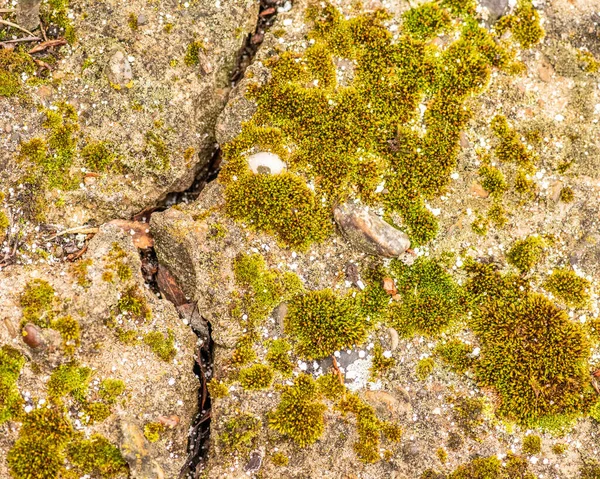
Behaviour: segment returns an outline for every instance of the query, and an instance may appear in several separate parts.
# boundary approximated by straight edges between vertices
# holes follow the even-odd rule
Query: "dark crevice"
[[[194,373],[199,380],[198,399],[198,410],[192,421],[188,445],[188,456],[179,476],[180,479],[197,479],[204,469],[208,457],[211,426],[211,400],[207,385],[212,376],[213,366],[213,354],[212,325],[202,317],[202,312],[198,311],[197,304],[176,305],[181,318],[189,319],[190,314],[201,316],[202,320],[193,323],[204,325],[203,330],[192,329],[198,338]],[[252,62],[267,30],[273,25],[279,9],[288,10],[293,3],[289,0],[260,0],[259,13],[254,33],[248,35],[238,55],[237,62],[230,79],[233,87],[244,77],[246,69]],[[219,145],[216,143],[208,164],[199,170],[191,186],[184,191],[168,193],[160,203],[133,216],[133,220],[148,222],[153,213],[163,211],[175,205],[190,203],[196,200],[206,185],[217,178],[220,168],[222,153]],[[167,300],[166,295],[161,292],[157,278],[160,265],[154,248],[140,250],[144,280],[150,289]]]

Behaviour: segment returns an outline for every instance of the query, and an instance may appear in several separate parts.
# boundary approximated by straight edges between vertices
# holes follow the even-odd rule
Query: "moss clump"
[[[96,473],[105,478],[110,478],[119,476],[128,472],[128,466],[118,447],[114,445],[106,438],[98,434],[94,434],[88,439],[84,439],[80,438],[70,443],[67,449],[67,455],[70,461],[80,470],[86,474]]]
[[[323,395],[327,399],[333,401],[339,400],[345,393],[346,389],[340,377],[333,372],[328,373],[320,376],[316,379],[317,389],[319,393]]]
[[[213,377],[207,384],[208,391],[212,399],[216,399],[225,397],[229,395],[229,387],[224,382],[220,381]]]
[[[144,321],[151,319],[152,313],[144,294],[137,286],[132,286],[123,292],[117,304],[117,308],[121,314],[125,314],[133,319],[138,319]]]
[[[500,201],[496,200],[488,210],[487,215],[489,222],[498,228],[502,228],[508,221],[508,219],[506,215],[506,211]]]
[[[284,321],[285,331],[295,340],[297,353],[303,357],[310,359],[316,359],[328,356],[339,350],[360,344],[365,340],[370,326],[362,317],[354,299],[350,296],[340,297],[330,289],[319,291],[313,291],[297,296],[290,301],[287,314]]]
[[[478,214],[473,222],[472,221],[471,227],[472,231],[481,236],[485,236],[487,234],[488,220],[482,216],[483,215]]]
[[[268,351],[266,357],[267,362],[272,366],[272,368],[279,372],[285,377],[290,376],[293,371],[294,366],[290,358],[291,346],[288,341],[281,339],[277,339],[269,342],[268,347]]]
[[[277,305],[301,291],[303,287],[301,280],[294,274],[289,272],[283,273],[268,268],[264,259],[259,253],[251,255],[239,255],[234,262],[234,272],[236,281],[240,286],[248,291],[242,300],[242,306],[247,312],[248,319],[245,328],[249,330],[259,325]]]
[[[261,420],[253,415],[248,413],[244,413],[229,420],[224,424],[223,430],[219,433],[219,443],[224,453],[228,455],[234,454],[242,456],[248,454],[255,445],[262,426]]]
[[[271,461],[275,466],[280,467],[284,467],[288,465],[289,463],[289,457],[283,453],[281,452],[277,452],[271,455]]]
[[[402,433],[400,427],[395,424],[384,422],[377,418],[372,407],[365,403],[355,394],[351,394],[347,393],[336,406],[343,414],[351,413],[355,415],[357,431],[359,436],[358,440],[353,446],[354,450],[357,455],[363,462],[370,463],[376,462],[380,459],[379,450],[380,440],[382,433],[392,442],[399,442]]]
[[[92,370],[86,367],[80,367],[77,363],[73,362],[59,366],[52,372],[47,387],[48,398],[54,402],[60,402],[62,398],[70,394],[75,399],[80,402],[84,401],[87,394],[89,381],[90,381]]]
[[[62,316],[51,322],[50,327],[60,332],[62,340],[62,347],[65,354],[72,356],[80,345],[81,341],[80,339],[81,335],[79,322],[74,319],[70,316]]]
[[[0,210],[0,234],[2,239],[4,230],[5,230],[10,226],[10,222],[8,217],[6,213],[5,212]]]
[[[589,413],[592,418],[599,423],[600,423],[600,400],[598,400],[591,408]]]
[[[274,375],[273,370],[271,367],[261,364],[257,364],[241,370],[239,374],[239,381],[243,388],[247,390],[261,390],[268,389],[272,384]]]
[[[600,476],[600,462],[593,460],[587,460],[581,468],[580,467],[579,474],[580,474],[579,479],[598,479]]]
[[[252,332],[244,335],[240,337],[236,343],[235,351],[233,352],[231,361],[234,366],[241,366],[246,364],[256,359],[256,353],[253,348],[254,342],[258,339],[258,335]]]
[[[305,447],[317,441],[324,431],[324,413],[327,407],[320,401],[315,382],[312,377],[306,374],[302,374],[297,377],[293,386],[285,386],[282,391],[280,402],[277,407],[269,416],[269,427],[285,435],[294,441],[299,447]]]
[[[139,26],[138,25],[138,18],[136,14],[132,12],[131,12],[128,17],[128,24],[130,28],[134,32],[138,30]]]
[[[418,361],[416,368],[416,373],[418,378],[423,381],[433,373],[435,366],[435,361],[430,357],[424,358]]]
[[[559,197],[560,201],[564,202],[565,203],[571,203],[574,199],[574,193],[571,187],[563,187],[560,192]]]
[[[436,454],[441,463],[444,464],[446,463],[448,459],[448,455],[447,451],[443,448],[439,448],[436,450]]]
[[[69,0],[49,0],[46,8],[42,12],[42,16],[45,25],[56,25],[63,32],[62,34],[67,41],[72,45],[76,40],[76,33],[70,18],[69,17]]]
[[[389,357],[385,354],[383,349],[380,344],[376,344],[373,349],[372,356],[372,364],[370,370],[370,374],[372,379],[379,378],[396,364],[396,360],[390,356]]]
[[[173,360],[176,354],[177,350],[175,347],[175,337],[173,331],[169,329],[167,331],[166,338],[164,333],[158,331],[154,331],[146,334],[144,338],[144,343],[149,346],[154,353],[162,360],[168,362]]]
[[[392,269],[396,276],[396,285],[399,293],[402,297],[402,301],[393,303],[390,308],[388,321],[398,332],[407,337],[417,334],[428,336],[438,335],[459,319],[464,313],[464,302],[460,289],[449,274],[434,260],[419,257],[412,266],[407,266],[399,261],[392,262]]]
[[[435,349],[435,353],[450,369],[452,371],[458,374],[462,374],[472,367],[474,360],[471,355],[473,350],[472,347],[457,339],[452,339],[446,342],[438,344]]]
[[[536,479],[535,475],[529,471],[529,467],[528,463],[525,459],[518,456],[509,455],[506,460],[501,461],[495,456],[474,459],[468,463],[460,466],[449,475],[447,479]]]
[[[219,179],[225,186],[229,214],[252,227],[275,235],[288,245],[305,247],[324,238],[330,230],[331,205],[358,198],[365,204],[383,206],[387,214],[399,213],[414,244],[427,242],[437,234],[437,220],[425,207],[425,201],[444,190],[457,163],[460,133],[472,115],[464,102],[485,88],[494,69],[499,68],[508,71],[513,64],[512,54],[499,45],[494,37],[471,18],[463,23],[458,39],[442,50],[422,40],[450,26],[451,14],[436,3],[428,3],[407,13],[401,35],[395,35],[388,30],[389,13],[379,10],[348,18],[330,4],[309,7],[307,17],[314,26],[308,37],[315,42],[303,53],[287,52],[266,61],[272,76],[262,87],[252,86],[246,91],[258,106],[256,114],[244,127],[241,134],[222,149],[226,162]],[[279,175],[252,174],[247,165],[247,155],[259,151],[274,152],[287,164],[287,171]],[[334,60],[336,56],[355,62],[354,74],[348,85],[338,84]],[[426,98],[424,135],[410,127],[419,117],[419,104]],[[444,4],[457,15],[472,10],[473,2],[460,5],[457,1],[449,0]],[[384,191],[378,187],[385,182]]]
[[[73,433],[72,427],[65,415],[63,410],[58,408],[43,408],[34,410],[23,418],[23,424],[21,428],[19,437],[7,455],[7,461],[10,472],[15,479],[56,479],[64,468],[64,448]]]
[[[91,282],[87,276],[88,271],[89,267],[93,264],[93,260],[90,258],[83,260],[79,261],[73,264],[72,269],[77,279],[77,284],[85,288],[89,287],[91,284]]]
[[[101,398],[109,404],[115,403],[118,397],[124,393],[125,389],[125,383],[121,380],[109,378],[103,380],[100,384],[99,392],[98,393]]]
[[[22,75],[32,75],[35,71],[35,65],[30,55],[26,53],[16,50],[2,49],[0,52],[0,97],[11,97],[20,94],[22,90]]]
[[[186,53],[184,59],[184,63],[188,66],[194,66],[198,65],[200,61],[200,56],[199,58],[200,53],[205,51],[205,45],[200,41],[192,41],[187,47]]]
[[[160,439],[160,435],[164,432],[165,428],[164,424],[157,422],[152,422],[144,425],[144,435],[148,441],[152,443],[156,442]]]
[[[104,172],[119,169],[120,158],[114,150],[114,146],[104,141],[99,141],[97,142],[89,142],[81,151],[81,156],[86,167],[91,170],[97,172]]]
[[[552,452],[557,455],[561,455],[565,453],[568,449],[568,445],[564,443],[555,443],[551,448]]]
[[[489,192],[493,196],[502,195],[508,188],[506,181],[503,174],[499,169],[489,165],[484,165],[479,169],[479,173],[482,178],[481,184],[485,190]]]
[[[510,127],[506,118],[502,115],[497,115],[492,119],[491,126],[492,130],[498,138],[498,143],[494,149],[495,154],[501,161],[514,164],[521,169],[522,173],[531,174],[535,169],[535,165],[537,158],[521,141],[518,133]]]
[[[519,0],[513,14],[502,17],[495,27],[498,32],[503,32],[510,29],[515,40],[519,43],[522,48],[527,49],[535,45],[544,37],[545,33],[540,24],[540,19],[538,11],[534,8],[531,0]]]
[[[39,279],[34,279],[26,284],[24,289],[20,296],[20,303],[23,313],[23,321],[33,323],[41,327],[47,327],[53,317],[53,308],[55,300],[55,291],[47,281]]]
[[[488,408],[485,402],[482,398],[472,397],[461,395],[456,395],[445,399],[452,405],[452,417],[454,421],[464,434],[473,438],[477,438],[478,428],[484,423],[484,414]]]
[[[111,406],[103,402],[97,401],[95,402],[86,402],[83,407],[84,410],[87,416],[88,424],[102,422],[108,418],[112,413]]]
[[[588,73],[597,73],[600,69],[600,62],[596,59],[592,53],[586,50],[581,50],[577,52],[577,59],[581,66],[584,71]]]
[[[532,455],[539,454],[541,451],[541,437],[536,435],[528,435],[523,439],[522,450],[523,454]]]
[[[148,131],[145,136],[146,143],[148,148],[146,164],[150,169],[162,171],[167,170],[170,166],[170,158],[169,147],[160,133],[153,131]]]
[[[591,286],[590,281],[576,274],[574,271],[566,269],[555,269],[552,273],[543,283],[543,287],[552,294],[569,307],[578,308],[585,308],[589,303],[590,297],[588,292]]]
[[[521,292],[521,297],[501,297],[497,299],[487,299],[473,316],[472,329],[477,336],[481,347],[481,354],[475,366],[476,377],[481,386],[494,388],[501,399],[496,412],[501,416],[518,422],[523,425],[547,424],[556,423],[560,418],[580,414],[590,409],[593,393],[586,365],[590,354],[590,344],[581,325],[570,321],[566,313],[558,308],[542,295]]]
[[[283,173],[279,175],[254,175],[250,173],[239,178],[226,189],[227,209],[228,214],[235,219],[246,222],[250,227],[275,235],[283,242],[293,247],[303,249],[313,242],[319,242],[332,233],[332,227],[328,211],[319,204],[314,194],[301,179],[290,174]]]
[[[23,400],[17,387],[17,383],[21,370],[25,363],[25,359],[19,351],[7,345],[0,346],[0,425],[8,420],[20,414],[22,404]]]
[[[541,259],[547,244],[541,237],[535,236],[530,236],[524,239],[515,241],[506,255],[507,262],[517,268],[522,273],[528,273]]]
[[[384,319],[387,313],[387,309],[390,302],[390,296],[383,287],[384,278],[390,275],[381,267],[369,268],[361,272],[362,279],[366,286],[357,296],[357,301],[360,309],[364,317],[375,322]]]
[[[420,40],[427,40],[450,29],[451,23],[451,18],[448,12],[444,9],[440,7],[438,3],[434,2],[427,2],[409,10],[403,14],[404,23],[403,24],[404,28],[408,34]]]

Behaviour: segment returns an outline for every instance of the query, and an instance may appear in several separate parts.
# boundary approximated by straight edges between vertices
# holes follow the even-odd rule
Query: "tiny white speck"
[[[169,378],[168,383],[169,386],[173,386],[175,383],[175,378]]]

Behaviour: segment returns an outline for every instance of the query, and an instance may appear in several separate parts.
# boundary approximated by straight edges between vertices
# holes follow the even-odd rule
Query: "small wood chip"
[[[384,277],[383,280],[383,287],[387,294],[391,296],[395,296],[397,293],[397,288],[393,279],[389,277]]]
[[[131,235],[135,246],[140,249],[150,248],[154,246],[154,240],[150,233],[148,223],[125,220],[113,220],[108,223],[110,224],[114,224],[121,228],[125,232]]]

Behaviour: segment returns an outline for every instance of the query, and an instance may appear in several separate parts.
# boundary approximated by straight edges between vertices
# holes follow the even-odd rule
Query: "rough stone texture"
[[[254,31],[258,6],[254,0],[199,0],[185,5],[169,0],[150,5],[141,2],[118,3],[105,1],[75,2],[72,9],[77,40],[74,45],[61,47],[59,62],[52,73],[53,81],[38,87],[26,87],[27,101],[0,96],[0,191],[7,193],[10,186],[15,188],[24,169],[15,162],[20,142],[45,134],[41,125],[44,115],[31,105],[47,107],[60,101],[67,101],[75,107],[79,115],[79,147],[92,140],[109,142],[122,157],[126,174],[106,173],[84,185],[80,159],[75,159],[71,172],[83,185],[68,192],[49,191],[46,197],[49,207],[46,213],[49,222],[75,226],[91,220],[99,223],[116,218],[126,218],[156,203],[169,192],[182,191],[189,187],[198,171],[206,167],[214,147],[214,124],[227,99],[230,87],[229,76],[247,34]],[[156,133],[166,145],[170,167],[163,171],[145,163],[155,154],[145,137],[148,131]],[[211,65],[202,71],[202,65],[185,65],[186,47],[194,40],[201,41],[206,51],[200,53],[200,61]],[[144,22],[134,31],[128,24],[129,14],[143,15]],[[52,207],[59,196],[65,199],[64,207]],[[0,1],[0,8],[9,5]]]
[[[145,288],[140,269],[140,259],[130,237],[114,225],[105,225],[90,243],[88,251],[82,260],[91,259],[87,277],[91,283],[88,287],[79,286],[71,263],[57,263],[49,265],[35,264],[25,267],[10,267],[0,272],[0,344],[8,344],[20,350],[28,359],[17,384],[21,391],[29,391],[31,398],[46,398],[46,384],[53,369],[69,360],[61,350],[59,333],[50,329],[43,330],[44,337],[48,338],[48,347],[39,351],[30,349],[20,337],[19,326],[21,319],[19,296],[27,282],[35,278],[45,279],[53,286],[59,298],[61,314],[69,314],[80,323],[82,334],[81,345],[73,358],[94,370],[89,392],[93,396],[97,392],[100,381],[107,378],[122,379],[126,384],[125,402],[114,405],[114,412],[106,421],[82,428],[85,434],[100,433],[117,445],[121,440],[121,423],[125,421],[141,429],[145,423],[156,421],[159,416],[177,415],[182,419],[175,428],[166,430],[159,441],[148,446],[148,461],[156,463],[168,478],[176,477],[187,455],[187,437],[189,425],[197,406],[198,379],[193,375],[195,336],[181,320],[172,304],[158,298]],[[152,310],[152,319],[138,327],[140,336],[147,332],[173,330],[175,337],[177,353],[173,362],[162,362],[143,342],[137,345],[126,345],[118,341],[113,330],[105,325],[125,288],[132,285],[139,285]],[[126,252],[126,261],[133,273],[132,279],[125,283],[116,279],[114,283],[107,282],[101,277],[108,263],[106,258],[114,242]],[[18,434],[18,423],[10,421],[0,425],[0,477],[9,478],[5,456]],[[77,419],[77,406],[72,404],[73,421]],[[134,474],[137,478],[154,477]]]
[[[366,207],[358,204],[346,203],[335,207],[334,212],[335,221],[352,244],[359,249],[370,254],[386,257],[398,257],[410,248],[410,240],[406,234],[390,225]]]

